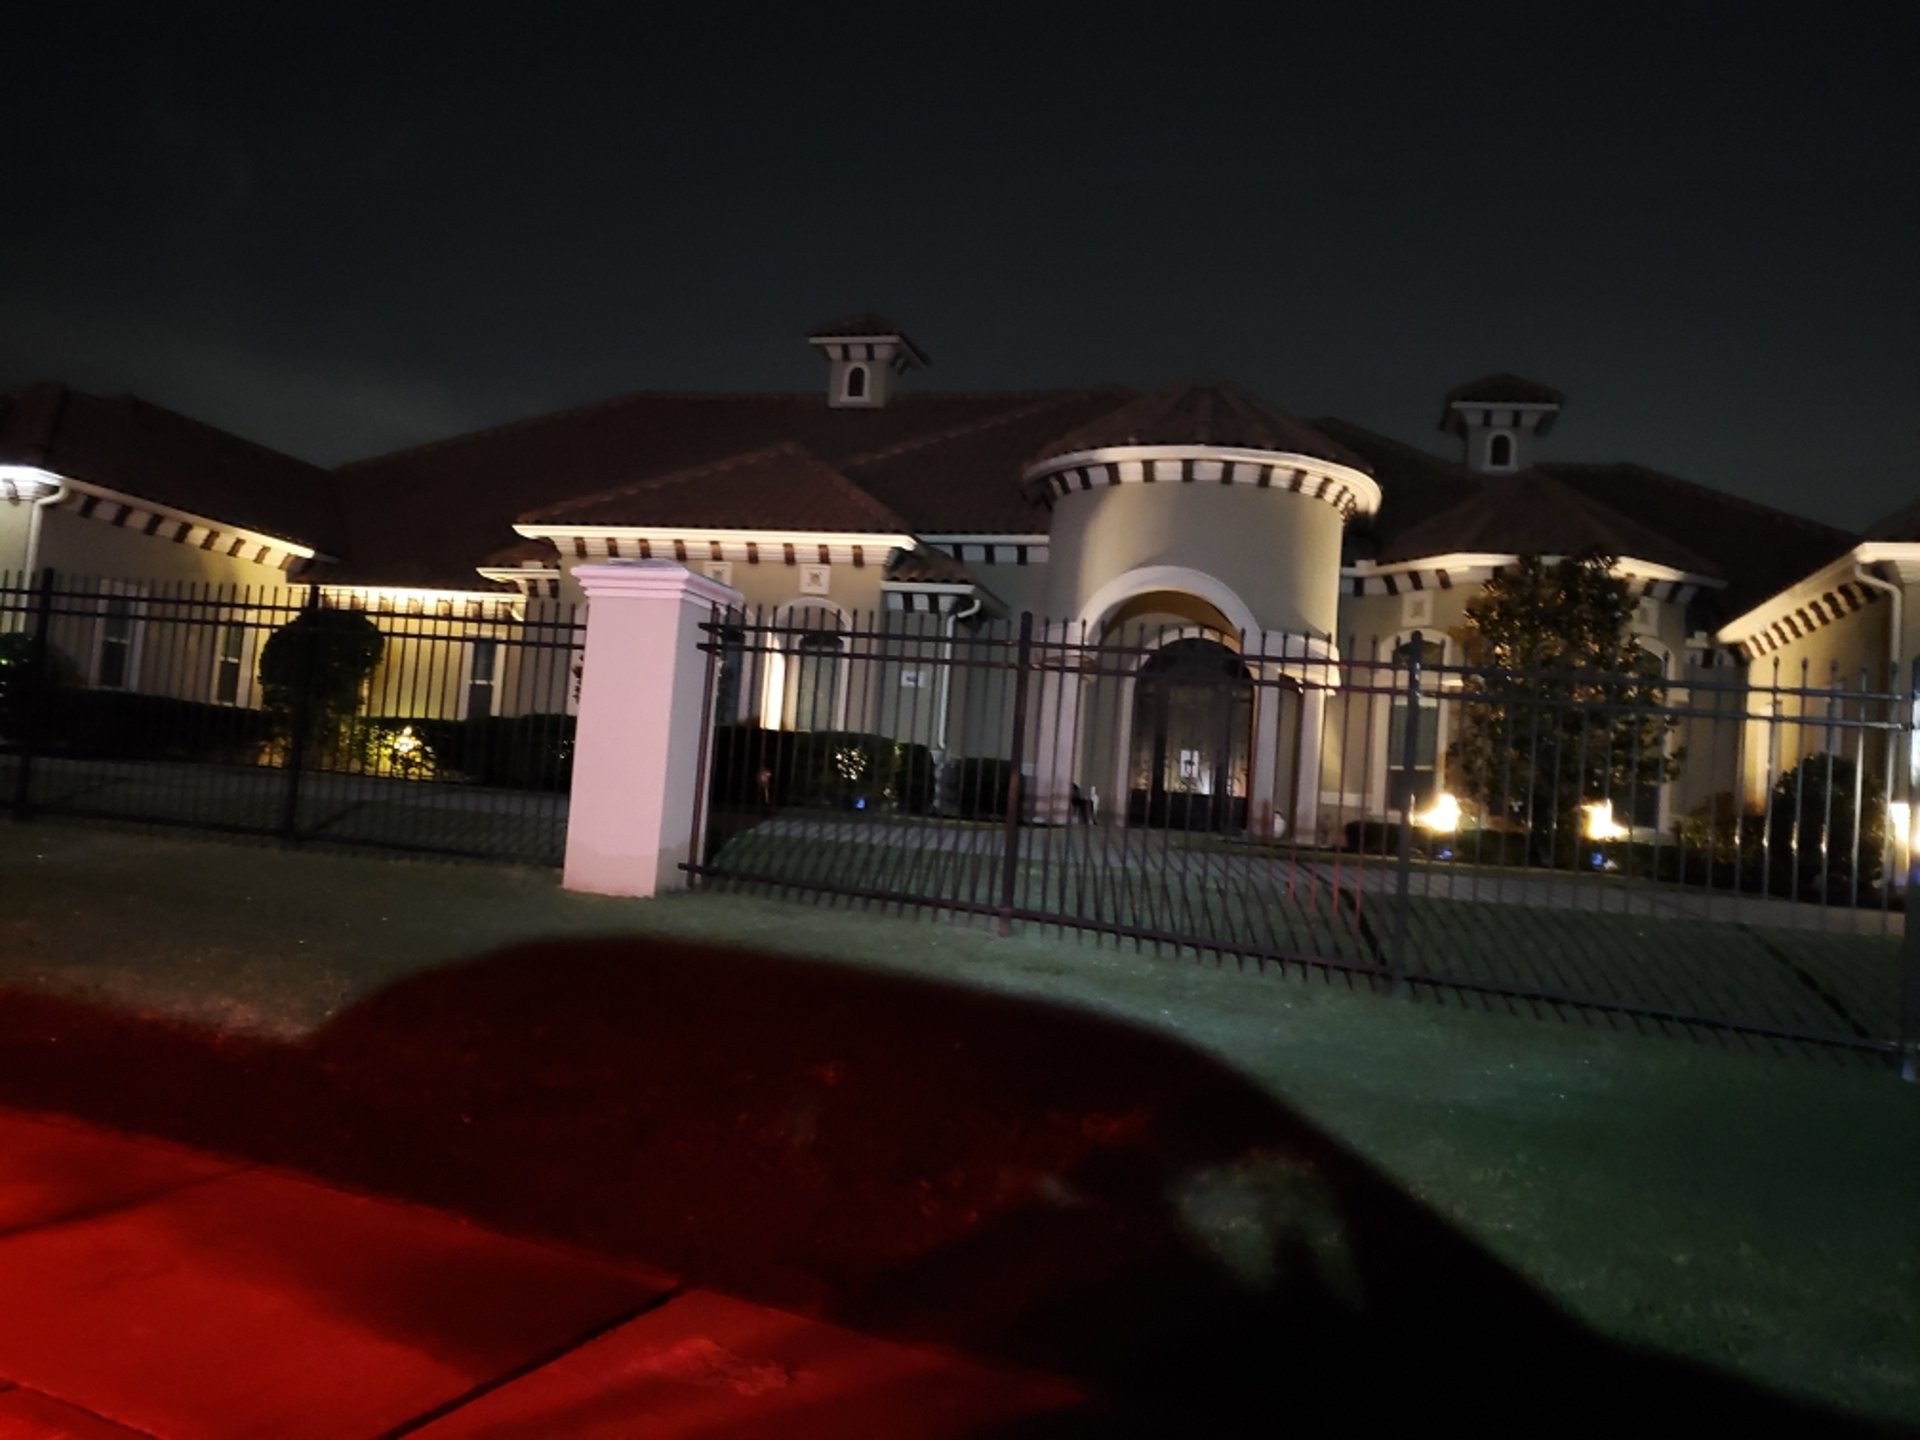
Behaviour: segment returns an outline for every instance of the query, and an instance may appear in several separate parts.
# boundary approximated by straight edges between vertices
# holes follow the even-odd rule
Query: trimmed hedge
[[[840,808],[886,808],[924,815],[933,805],[936,775],[931,752],[926,746],[865,732],[771,730],[755,726],[720,726],[714,731],[710,767],[712,805],[729,807],[762,805]],[[761,787],[761,771],[767,774],[765,793]]]
[[[37,748],[75,758],[119,760],[164,760],[209,763],[252,764],[275,733],[273,718],[262,711],[134,692],[57,688],[44,696]]]
[[[951,791],[945,803],[954,815],[967,820],[1003,820],[1006,815],[1009,786],[1012,770],[1010,762],[1004,758],[974,756],[954,760],[949,772]]]

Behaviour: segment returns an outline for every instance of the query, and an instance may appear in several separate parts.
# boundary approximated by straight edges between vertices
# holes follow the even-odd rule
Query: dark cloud
[[[1150,8],[677,7],[352,6],[69,6],[25,20],[10,74],[9,220],[0,234],[0,383],[49,378],[143,394],[319,460],[335,460],[626,388],[809,388],[819,377],[800,337],[822,315],[875,306],[908,321],[939,362],[926,383],[968,388],[1229,374],[1300,413],[1334,412],[1422,441],[1448,384],[1491,368],[1537,373],[1572,396],[1555,448],[1567,458],[1632,457],[1836,521],[1858,523],[1919,491],[1920,273],[1910,255],[1920,222],[1910,78],[1920,54],[1920,11],[1876,2],[1808,5]]]

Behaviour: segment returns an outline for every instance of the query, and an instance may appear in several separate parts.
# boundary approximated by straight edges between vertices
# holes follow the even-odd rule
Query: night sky
[[[869,307],[893,315],[935,358],[921,386],[965,389],[1230,377],[1301,416],[1331,413],[1428,445],[1446,388],[1487,370],[1515,369],[1570,393],[1548,458],[1633,459],[1849,526],[1920,496],[1920,5],[1887,3],[1292,7],[791,6],[296,5],[272,4],[53,6],[9,18],[0,264],[0,386],[45,379],[142,396],[320,462],[335,462],[630,389],[812,389],[825,379],[803,336],[815,322]]]

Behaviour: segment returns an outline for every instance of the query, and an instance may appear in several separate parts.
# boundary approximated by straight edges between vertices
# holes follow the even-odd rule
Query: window
[[[844,394],[847,399],[862,399],[866,397],[868,379],[867,368],[863,365],[850,365],[845,373]]]
[[[1438,793],[1440,740],[1439,677],[1426,674],[1426,667],[1441,665],[1445,654],[1440,641],[1421,641],[1422,691],[1417,707],[1411,707],[1404,693],[1408,667],[1413,659],[1414,643],[1410,638],[1397,644],[1392,654],[1394,684],[1399,691],[1389,706],[1386,762],[1388,778],[1387,808],[1396,811],[1422,807]],[[1406,764],[1409,726],[1413,733],[1412,765]]]
[[[219,632],[214,661],[213,698],[217,704],[236,705],[241,703],[247,646],[247,631],[243,625],[227,624]]]
[[[94,684],[101,689],[123,690],[133,688],[137,674],[141,625],[137,597],[129,588],[110,586],[100,601],[100,622],[95,635]]]
[[[794,645],[794,679],[792,727],[799,730],[822,730],[835,728],[837,716],[840,640],[835,632],[813,631],[800,635]]]
[[[1502,469],[1511,468],[1514,463],[1514,439],[1509,433],[1495,433],[1488,439],[1487,462],[1490,468]]]
[[[476,719],[494,714],[494,694],[498,660],[498,642],[490,639],[472,641],[466,699],[466,719]]]

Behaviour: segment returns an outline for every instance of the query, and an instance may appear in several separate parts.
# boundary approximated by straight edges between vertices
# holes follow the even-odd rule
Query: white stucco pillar
[[[1028,753],[1032,758],[1031,819],[1040,824],[1063,825],[1071,822],[1075,763],[1079,746],[1081,693],[1084,684],[1077,650],[1056,648],[1079,640],[1080,628],[1066,622],[1036,626],[1034,658],[1038,670],[1031,678],[1029,694]]]
[[[1278,752],[1282,710],[1289,697],[1279,686],[1268,682],[1256,690],[1253,742],[1249,788],[1248,822],[1250,831],[1261,839],[1283,834],[1285,817],[1276,805],[1278,784],[1285,760]],[[1277,667],[1261,666],[1256,663],[1261,680],[1271,682],[1278,676]]]
[[[702,623],[715,609],[740,604],[740,593],[667,560],[639,560],[578,567],[574,572],[590,603],[574,754],[563,884],[570,890],[641,897],[685,887],[693,813],[703,797],[706,778],[699,757],[708,656],[700,650]]]
[[[1324,722],[1328,693],[1323,684],[1303,686],[1299,696],[1298,758],[1291,819],[1292,832],[1303,845],[1318,842],[1318,812],[1320,801]]]

